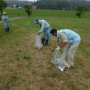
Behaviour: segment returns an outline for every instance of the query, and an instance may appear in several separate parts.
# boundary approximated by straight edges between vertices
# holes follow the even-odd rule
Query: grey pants
[[[74,66],[74,63],[73,58],[77,49],[79,45],[80,41],[77,42],[72,44],[68,43],[65,47],[63,53],[62,58],[66,58],[67,56],[68,60],[68,64],[71,64],[69,65]]]

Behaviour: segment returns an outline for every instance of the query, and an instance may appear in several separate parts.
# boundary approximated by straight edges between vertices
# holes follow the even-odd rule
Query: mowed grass
[[[64,17],[67,18],[65,17],[69,18],[68,17],[72,18],[76,18],[78,17],[74,14],[77,13],[75,11],[61,10],[47,10],[41,9],[43,10],[39,9],[38,10],[36,9],[34,10],[32,10],[32,12],[31,16],[35,17],[33,16],[38,17],[42,17],[40,16],[47,17],[47,16],[50,17],[48,16],[53,17]],[[17,17],[19,13],[21,17],[22,16],[28,16],[26,12],[25,13],[25,9],[6,9],[3,11],[7,13],[7,16],[8,14],[10,18]],[[81,16],[84,18],[90,18],[90,12],[88,12],[84,14]]]
[[[68,11],[50,10],[33,10],[33,15],[32,13],[31,17],[26,17],[15,20],[9,22],[10,26],[10,32],[8,33],[5,32],[3,23],[0,23],[0,90],[90,90],[90,19],[89,14],[90,16],[90,12],[88,12],[80,18],[76,17],[74,11]],[[40,29],[40,26],[38,25],[34,25],[34,19],[36,18],[43,19],[47,21],[51,26],[52,28],[56,28],[57,30],[64,29],[70,29],[78,33],[81,37],[81,42],[77,51],[74,57],[75,67],[69,69],[65,69],[64,73],[56,69],[54,65],[50,62],[52,55],[51,51],[56,48],[58,43],[58,39],[55,37],[54,36],[50,42],[49,40],[49,43],[47,47],[43,46],[42,50],[40,51],[34,48],[34,46],[36,35]],[[11,15],[12,14],[8,13],[8,16],[13,17],[9,15]],[[63,51],[63,47],[60,51],[62,53]],[[24,16],[25,14],[25,13],[21,11]],[[13,13],[16,11],[12,10]],[[57,12],[58,13],[53,13],[53,12]],[[39,36],[42,37],[42,34]],[[69,14],[70,12],[70,16]]]

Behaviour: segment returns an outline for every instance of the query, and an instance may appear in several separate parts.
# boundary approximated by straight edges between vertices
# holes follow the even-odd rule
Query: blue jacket
[[[68,29],[62,29],[64,30],[57,31],[57,37],[61,39],[63,38],[60,36],[61,31],[62,32],[64,32],[66,34],[68,42],[72,44],[80,40],[80,38],[79,34],[75,33],[75,32]]]
[[[9,20],[8,16],[4,16],[3,14],[2,18],[4,22],[4,25],[5,29],[9,28],[9,21],[7,20]]]
[[[8,20],[9,20],[8,16],[4,16],[3,14],[2,18],[4,22],[4,24],[8,23],[9,21]],[[7,19],[8,19],[8,20]]]

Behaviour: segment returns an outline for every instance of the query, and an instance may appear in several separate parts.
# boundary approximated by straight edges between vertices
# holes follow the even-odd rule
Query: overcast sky
[[[18,0],[21,1],[35,1],[33,0]],[[38,0],[34,0],[36,1]]]
[[[22,1],[35,1],[33,0],[19,0]],[[90,0],[86,0],[89,1],[90,1]],[[36,1],[38,0],[34,0]]]
[[[33,1],[34,2],[34,0],[18,0],[21,1]],[[37,0],[35,0],[36,3]],[[86,0],[89,1],[90,1],[90,0]]]
[[[21,1],[35,1],[33,0],[18,0]],[[89,1],[90,1],[90,0],[86,0]],[[34,0],[36,1],[38,0]]]

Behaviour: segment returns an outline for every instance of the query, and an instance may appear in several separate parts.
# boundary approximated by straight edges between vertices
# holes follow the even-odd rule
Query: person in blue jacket
[[[60,50],[61,48],[65,46],[62,57],[64,60],[66,57],[68,57],[68,63],[66,64],[66,67],[68,67],[68,68],[72,66],[74,66],[73,56],[74,57],[75,53],[80,43],[81,38],[80,37],[79,34],[76,33],[76,32],[73,31],[68,29],[63,29],[58,31],[56,29],[53,29],[50,32],[53,35],[59,38],[63,41],[59,44],[59,46],[57,47],[56,50]],[[65,45],[66,45],[66,46]]]
[[[48,40],[51,40],[52,38],[52,34],[50,33],[51,29],[51,27],[47,21],[43,20],[36,19],[34,20],[35,24],[40,24],[40,29],[41,27],[40,31],[36,34],[39,35],[43,32],[42,42],[44,46],[47,46],[48,44]],[[44,45],[44,43],[46,39],[46,43]]]
[[[9,32],[9,19],[7,15],[6,17],[6,12],[3,12],[3,16],[2,17],[4,24],[4,25],[6,32]]]

